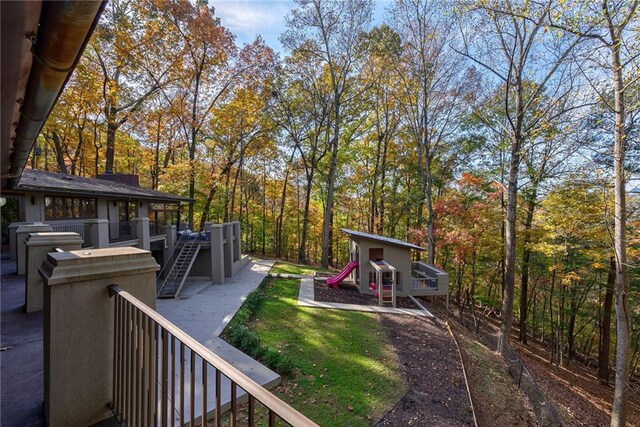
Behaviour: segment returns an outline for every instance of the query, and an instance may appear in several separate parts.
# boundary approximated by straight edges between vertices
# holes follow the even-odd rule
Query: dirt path
[[[455,344],[445,326],[441,321],[402,315],[380,315],[381,321],[387,330],[393,345],[396,349],[408,387],[408,393],[375,425],[380,426],[457,426],[473,425],[472,415],[461,366]]]

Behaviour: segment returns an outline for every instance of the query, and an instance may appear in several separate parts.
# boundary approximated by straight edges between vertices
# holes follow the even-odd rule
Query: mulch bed
[[[358,289],[353,283],[345,282],[340,283],[337,288],[329,288],[324,281],[314,281],[314,292],[316,301],[335,303],[342,303],[362,305],[369,305],[378,306],[378,300],[371,295],[361,294]],[[396,297],[396,307],[407,309],[419,309],[408,297]]]
[[[396,350],[408,388],[408,393],[375,425],[380,426],[458,426],[473,425],[473,419],[459,357],[453,340],[443,323],[437,320],[407,315],[381,314],[380,318]]]
[[[462,426],[473,425],[473,418],[459,356],[453,340],[444,323],[436,319],[408,315],[380,314],[380,320],[396,350],[408,390],[401,400],[374,425],[379,426]],[[336,289],[330,288],[322,281],[314,281],[315,301],[368,305],[378,305],[378,300],[371,295],[361,294],[353,283],[343,282]],[[417,309],[416,305],[407,297],[396,297],[397,308]]]

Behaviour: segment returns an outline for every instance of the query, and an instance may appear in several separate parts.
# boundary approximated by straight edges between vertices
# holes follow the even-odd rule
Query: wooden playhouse
[[[349,237],[350,265],[355,266],[351,269],[350,278],[362,294],[378,294],[380,305],[389,303],[395,306],[395,297],[441,295],[445,296],[448,304],[448,274],[432,265],[419,261],[413,261],[413,251],[424,251],[424,248],[402,240],[346,229],[342,229]],[[393,292],[377,292],[386,288]]]

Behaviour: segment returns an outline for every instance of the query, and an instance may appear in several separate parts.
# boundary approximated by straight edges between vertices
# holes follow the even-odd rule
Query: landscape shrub
[[[287,356],[278,352],[277,350],[262,345],[260,338],[257,334],[247,327],[246,325],[260,308],[265,298],[265,296],[260,287],[248,295],[243,305],[238,311],[228,326],[224,334],[228,338],[228,342],[233,346],[259,361],[269,368],[282,375],[288,375],[293,371],[294,367],[292,360]]]

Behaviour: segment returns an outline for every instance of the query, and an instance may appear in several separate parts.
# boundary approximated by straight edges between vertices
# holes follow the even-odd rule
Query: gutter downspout
[[[40,17],[40,26],[33,49],[34,60],[21,110],[19,123],[17,128],[9,173],[2,178],[10,178],[8,188],[14,188],[21,175],[31,150],[47,118],[62,92],[78,62],[93,32],[108,1],[67,1],[44,1]]]

